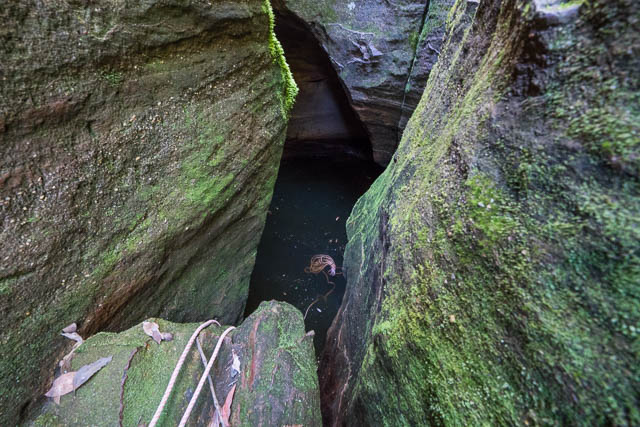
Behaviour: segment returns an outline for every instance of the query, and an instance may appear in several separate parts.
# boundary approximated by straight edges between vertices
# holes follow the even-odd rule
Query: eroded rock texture
[[[178,322],[213,317],[232,324],[242,316],[255,254],[275,180],[286,126],[286,112],[294,91],[273,33],[268,1],[138,1],[86,2],[61,0],[50,2],[31,1],[11,2],[0,11],[0,187],[2,228],[0,238],[0,388],[2,395],[0,424],[10,425],[27,406],[34,391],[46,381],[62,345],[57,333],[67,324],[78,321],[81,335],[89,335],[100,329],[126,327],[149,316],[161,316]]]
[[[285,21],[289,14],[303,21],[329,56],[353,107],[366,129],[371,141],[374,160],[386,166],[394,152],[408,118],[420,99],[427,77],[437,58],[444,32],[444,20],[454,0],[411,1],[361,0],[346,1],[324,0],[274,0],[274,6],[282,15]]]
[[[640,5],[630,0],[577,2],[501,0],[476,2],[458,0],[448,20],[446,41],[419,105],[409,122],[395,160],[355,207],[348,223],[349,242],[345,258],[348,282],[342,307],[332,326],[319,371],[326,422],[338,425],[637,425],[640,421],[640,357],[638,344],[640,315],[640,129],[639,90]]]
[[[318,383],[312,337],[305,335],[302,313],[286,303],[265,302],[238,327],[225,337],[210,374],[219,405],[223,405],[228,394],[235,384],[229,421],[233,426],[277,426],[290,425],[321,426],[321,421]],[[120,425],[135,426],[151,420],[161,400],[174,368],[186,344],[198,324],[177,324],[157,319],[150,319],[157,321],[160,331],[172,333],[174,340],[157,344],[143,332],[142,324],[121,333],[98,333],[80,346],[72,363],[72,371],[103,357],[113,356],[112,361],[76,392],[61,397],[60,406],[48,401],[35,421],[35,425]],[[204,370],[200,356],[194,344],[187,358],[160,419],[158,426],[178,426]],[[200,394],[187,425],[198,426],[210,425],[214,410],[212,395],[207,381]],[[199,334],[206,359],[211,357],[219,337],[227,327],[212,325]],[[126,368],[124,387],[122,380]]]

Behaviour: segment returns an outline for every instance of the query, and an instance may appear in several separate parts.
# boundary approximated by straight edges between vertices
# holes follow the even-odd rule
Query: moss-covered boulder
[[[454,0],[396,0],[359,0],[347,1],[325,0],[273,0],[274,6],[282,15],[283,21],[292,16],[302,21],[314,35],[331,60],[332,64],[348,94],[349,100],[366,129],[372,144],[374,160],[384,166],[389,162],[397,146],[409,116],[417,105],[424,88],[427,77],[437,59],[444,33],[444,21]]]
[[[225,338],[211,373],[217,398],[221,407],[231,389],[235,386],[229,421],[233,426],[282,425],[321,426],[319,391],[312,337],[305,335],[302,314],[287,303],[265,302],[236,329]],[[161,400],[174,368],[187,342],[198,324],[179,324],[152,318],[159,326],[159,331],[173,334],[173,340],[157,344],[144,332],[141,324],[121,333],[99,333],[89,339],[78,348],[72,363],[73,371],[102,357],[113,356],[113,360],[74,393],[61,396],[60,406],[48,401],[32,425],[95,426],[137,425],[149,422]],[[194,344],[184,365],[158,425],[174,426],[178,424],[204,370],[200,356]],[[189,421],[189,425],[209,425],[215,408],[209,386],[206,382]],[[224,328],[212,324],[200,334],[203,350],[208,360]]]
[[[405,425],[640,425],[640,31],[640,4],[634,0],[548,1],[503,0],[478,2],[458,0],[447,21],[447,39],[416,112],[412,116],[393,162],[356,206],[348,222],[349,241],[345,259],[348,281],[342,307],[330,330],[319,373],[328,424]]]
[[[225,323],[237,322],[242,315],[256,250],[277,173],[286,124],[295,89],[273,31],[273,18],[268,1],[158,0],[93,2],[69,0],[42,1],[28,0],[4,5],[0,14],[0,249],[0,425],[10,425],[28,408],[30,397],[47,380],[46,373],[63,348],[57,333],[70,322],[78,322],[82,336],[105,329],[128,327],[150,316],[160,316],[176,321],[190,321],[215,316]]]

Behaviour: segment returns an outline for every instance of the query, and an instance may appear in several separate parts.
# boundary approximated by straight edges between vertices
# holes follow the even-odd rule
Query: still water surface
[[[340,158],[284,159],[281,165],[263,235],[258,248],[256,264],[252,275],[245,316],[254,311],[262,301],[274,299],[292,304],[304,313],[309,305],[320,295],[326,294],[332,287],[323,274],[314,275],[303,271],[309,265],[311,257],[316,254],[326,254],[332,256],[338,267],[342,266],[346,237],[345,223],[356,201],[368,188],[381,171],[375,164],[356,158],[347,158],[341,153]],[[336,283],[333,292],[312,306],[305,321],[306,330],[315,330],[314,344],[318,358],[324,345],[327,331],[340,306],[344,293],[346,280],[343,276],[337,275],[330,280]]]

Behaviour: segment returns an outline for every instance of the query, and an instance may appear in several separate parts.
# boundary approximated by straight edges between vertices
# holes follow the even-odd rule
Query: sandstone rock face
[[[307,31],[302,22],[291,19],[281,19],[277,17],[276,31],[278,39],[282,41],[288,62],[300,91],[298,100],[292,110],[287,130],[287,140],[303,141],[312,140],[334,140],[365,137],[363,130],[357,126],[357,119],[352,117],[353,113],[348,103],[333,69],[330,64],[330,60],[313,36]]]
[[[426,82],[426,77],[436,61],[444,30],[444,21],[453,0],[412,1],[358,0],[339,2],[332,0],[274,0],[274,6],[287,20],[287,14],[303,20],[329,56],[354,109],[368,132],[375,161],[383,165],[388,163],[396,147],[407,119],[417,104]]]
[[[372,155],[366,132],[352,108],[327,55],[303,22],[291,15],[285,17],[276,14],[276,32],[278,39],[282,42],[288,63],[300,92],[291,111],[287,131],[286,143],[283,156],[288,157],[293,155],[316,156],[341,153],[347,153],[371,159]]]
[[[84,336],[102,329],[127,327],[151,315],[178,321],[191,321],[214,316],[226,323],[236,322],[242,315],[255,255],[276,175],[286,129],[286,115],[295,91],[274,35],[269,3],[256,0],[214,2],[204,1],[114,1],[107,3],[60,1],[49,2],[27,1],[8,3],[0,13],[0,203],[2,227],[0,238],[0,389],[2,393],[0,424],[13,424],[38,386],[42,386],[62,346],[57,333],[67,324],[77,321]]]
[[[320,368],[325,420],[331,425],[526,425],[545,424],[632,425],[640,423],[639,399],[640,245],[640,113],[638,109],[640,34],[636,30],[640,5],[632,0],[576,2],[503,0],[477,3],[458,0],[447,23],[447,38],[420,103],[409,122],[394,161],[356,205],[347,225],[350,240],[344,257],[348,281],[342,307],[331,328]]]
[[[223,405],[230,390],[235,385],[229,421],[233,426],[284,425],[321,426],[319,391],[312,337],[305,335],[302,314],[287,303],[265,302],[235,330],[225,337],[210,374],[219,405]],[[137,425],[151,420],[161,400],[174,368],[187,342],[198,324],[178,324],[152,318],[159,326],[160,331],[172,333],[174,340],[157,344],[143,332],[142,324],[121,333],[100,333],[90,338],[77,349],[72,366],[72,371],[103,357],[113,356],[112,361],[74,394],[63,395],[59,406],[49,401],[33,424],[38,425],[120,425]],[[205,369],[195,344],[189,353],[160,419],[158,426],[177,426]],[[208,425],[212,418],[214,407],[209,384],[205,383],[187,425],[198,426]],[[199,334],[204,354],[209,360],[221,334],[227,327],[212,325]],[[122,387],[122,378],[126,367],[126,378]]]

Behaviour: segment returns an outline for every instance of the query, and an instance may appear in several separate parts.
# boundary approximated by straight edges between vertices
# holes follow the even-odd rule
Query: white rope
[[[215,391],[214,385],[210,375],[207,375],[209,385],[212,396],[215,409],[218,413],[222,413],[216,396]],[[205,369],[207,365],[208,361],[202,349],[199,338],[199,336],[196,341],[197,348],[201,358],[202,363]],[[222,426],[225,427],[227,426]]]
[[[218,340],[217,344],[213,353],[208,363],[204,373],[201,378],[195,391],[183,416],[180,422],[179,427],[184,427],[196,402],[199,395],[216,358],[223,341],[226,335],[236,327],[231,326],[224,331]]]
[[[200,326],[194,331],[180,357],[173,372],[164,394],[160,403],[148,427],[155,427],[159,420],[162,412],[166,404],[177,379],[179,373],[189,351],[200,332],[205,328],[214,323],[219,324],[216,320],[210,320],[200,325]]]

